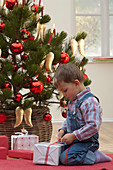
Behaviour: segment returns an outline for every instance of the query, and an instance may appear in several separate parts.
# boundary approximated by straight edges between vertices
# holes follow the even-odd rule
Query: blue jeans
[[[77,165],[88,164],[90,165],[95,163],[96,155],[95,157],[94,151],[98,149],[98,144],[92,144],[92,142],[87,142],[81,141],[83,142],[77,141],[74,142],[74,143],[70,145],[66,144],[64,144],[65,146],[65,150],[61,153],[60,158],[60,162],[65,165]]]

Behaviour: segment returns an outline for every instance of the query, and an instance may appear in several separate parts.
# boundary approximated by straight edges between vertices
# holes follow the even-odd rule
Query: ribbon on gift
[[[24,132],[15,132],[15,135],[28,135],[28,131],[27,130]]]
[[[56,142],[49,144],[47,148],[45,159],[45,164],[47,164],[48,156],[50,147],[52,146],[50,145],[58,145],[58,142],[60,141],[56,141]]]

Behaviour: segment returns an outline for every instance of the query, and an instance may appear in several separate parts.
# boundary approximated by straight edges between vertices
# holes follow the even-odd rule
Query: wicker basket
[[[21,130],[23,127],[27,130],[29,134],[34,134],[39,136],[39,141],[42,142],[50,142],[52,134],[52,125],[51,121],[45,121],[43,118],[44,114],[47,112],[46,108],[37,108],[39,109],[34,109],[32,115],[32,121],[33,127],[31,127],[25,124],[24,119],[21,125],[16,128],[14,128],[14,126],[16,118],[14,110],[10,110],[5,113],[7,116],[7,120],[5,122],[1,123],[0,124],[0,135],[7,135],[9,139],[9,150],[11,147],[11,135],[12,135],[16,132],[21,132]]]

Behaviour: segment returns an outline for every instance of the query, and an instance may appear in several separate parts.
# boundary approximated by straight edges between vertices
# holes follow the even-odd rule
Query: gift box
[[[33,135],[12,135],[11,138],[11,150],[19,149],[30,150],[34,150],[34,144],[37,144],[39,141],[39,136]]]
[[[42,142],[37,144],[36,145],[35,143],[34,148],[33,163],[40,164],[55,165],[59,165],[59,157],[61,153],[62,153],[64,149],[64,145],[62,144],[54,143],[50,143]]]
[[[8,150],[8,157],[16,158],[20,158],[25,159],[33,160],[33,151],[31,150],[15,149],[17,150]]]

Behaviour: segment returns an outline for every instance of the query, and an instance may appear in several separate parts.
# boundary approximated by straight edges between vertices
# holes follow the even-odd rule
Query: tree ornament
[[[32,83],[32,78],[25,78],[24,81],[24,88],[29,88],[30,86],[31,81]]]
[[[3,58],[7,58],[9,54],[7,51],[2,51],[1,57]]]
[[[41,27],[41,25],[38,21],[37,26],[37,32],[36,39],[38,39],[39,34]]]
[[[43,89],[43,83],[40,81],[35,81],[31,83],[30,86],[30,91],[34,93],[41,93],[41,92]]]
[[[45,61],[46,56],[44,56],[42,62],[40,64],[40,68],[43,68]]]
[[[34,40],[35,38],[32,34],[29,39],[30,40]]]
[[[21,60],[23,61],[27,61],[28,60],[28,56],[25,52],[22,56],[21,54]]]
[[[51,76],[48,75],[46,79],[47,80],[47,84],[50,84],[51,82]]]
[[[63,52],[61,53],[60,64],[64,64],[68,62],[69,60],[69,55],[67,53]]]
[[[49,53],[46,58],[46,62],[45,66],[48,71],[52,72],[52,63],[54,59],[54,53],[53,52],[49,52]]]
[[[2,6],[1,6],[2,8],[5,4],[5,0],[2,1]]]
[[[24,117],[25,123],[29,126],[33,127],[33,125],[31,119],[32,112],[32,108],[27,108],[24,112]]]
[[[53,24],[53,30],[54,36],[56,39],[56,33],[55,24]]]
[[[46,24],[41,24],[40,31],[40,37],[42,42],[44,42],[45,32]]]
[[[14,69],[14,73],[15,71],[16,73],[19,68],[17,64],[15,64],[14,66],[13,64]]]
[[[5,28],[5,23],[3,22],[1,22],[0,25],[0,32],[3,32],[4,26]]]
[[[44,59],[40,64],[40,68],[43,68],[45,61]]]
[[[64,96],[60,101],[60,106],[63,107],[67,107],[68,103],[65,99]]]
[[[38,10],[38,6],[35,4],[34,3],[31,7],[31,11],[33,12],[37,12]]]
[[[53,34],[53,30],[51,30],[51,33],[48,41],[48,45],[49,47],[52,39]]]
[[[39,2],[38,6],[42,5],[41,4],[41,0],[39,0]]]
[[[0,123],[2,123],[6,121],[7,117],[5,114],[0,114]]]
[[[17,107],[15,111],[16,117],[16,121],[14,127],[15,129],[17,127],[22,123],[23,119],[24,110],[20,107]]]
[[[6,3],[6,7],[10,10],[13,10],[13,7],[18,5],[18,1],[16,0],[6,0],[5,5]]]
[[[59,100],[60,100],[64,97],[62,92],[60,90],[59,95]]]
[[[62,113],[62,117],[67,118],[67,109],[65,109]]]
[[[48,113],[44,114],[43,118],[44,118],[45,121],[51,121],[52,117],[50,113],[46,112]]]
[[[36,21],[38,21],[40,17],[39,13],[37,13],[36,16]]]
[[[14,42],[16,43],[12,43],[10,48],[12,53],[16,55],[21,54],[23,51],[23,45],[19,42]]]
[[[45,37],[45,34],[46,24],[43,24],[43,37]]]
[[[40,37],[42,42],[44,42],[44,35],[43,32],[44,34],[43,29],[43,24],[41,24],[40,33]]]
[[[10,90],[11,90],[11,83],[6,81],[3,85],[1,90],[4,91],[5,88],[6,90],[6,88]]]
[[[75,56],[75,55],[77,52],[78,46],[78,42],[74,39],[72,39],[71,42],[71,46],[72,56],[71,57]]]
[[[80,39],[78,42],[79,51],[82,56],[85,57],[86,57],[84,50],[85,44],[84,39]]]
[[[83,77],[84,75],[84,79],[88,79],[88,77],[84,72]]]
[[[30,39],[31,33],[25,29],[22,29],[21,32],[22,35],[21,38],[22,41],[26,41],[29,37]]]
[[[21,93],[17,93],[14,97],[15,101],[20,102],[23,98],[22,94]]]

